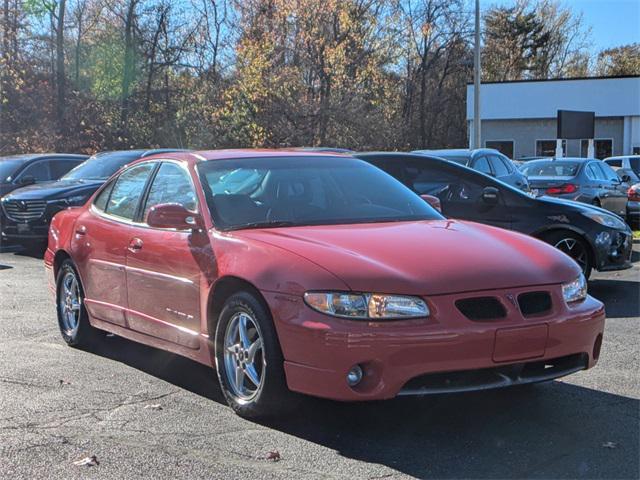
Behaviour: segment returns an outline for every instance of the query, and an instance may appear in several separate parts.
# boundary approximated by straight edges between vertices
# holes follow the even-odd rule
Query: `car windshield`
[[[140,154],[132,152],[122,153],[118,153],[97,155],[90,158],[73,169],[61,178],[61,180],[106,180],[124,165],[139,158]]]
[[[528,177],[572,177],[576,175],[580,166],[579,162],[560,161],[550,160],[544,160],[540,161],[534,161],[528,162],[521,167],[521,172]]]
[[[418,196],[392,177],[363,161],[346,158],[324,157],[275,157],[248,159],[215,160],[198,164],[199,174],[216,227],[222,230],[287,226],[369,223],[442,219],[441,215]]]
[[[21,165],[25,162],[19,159],[7,159],[3,160],[0,160],[0,182],[8,182],[20,165]]]

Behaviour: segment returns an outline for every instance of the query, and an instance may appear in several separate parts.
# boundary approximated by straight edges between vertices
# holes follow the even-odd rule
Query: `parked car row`
[[[605,317],[603,304],[588,295],[584,269],[554,247],[509,229],[538,233],[544,223],[585,230],[587,239],[595,238],[593,267],[623,267],[628,259],[628,236],[613,214],[594,206],[570,207],[561,199],[536,199],[494,178],[440,158],[414,154],[342,154],[298,151],[235,150],[169,153],[144,157],[119,170],[80,207],[63,210],[53,217],[44,258],[62,337],[71,346],[91,346],[105,331],[191,358],[214,369],[227,402],[240,416],[265,417],[290,408],[298,399],[294,392],[344,401],[380,400],[399,396],[471,391],[546,381],[595,366],[600,355]],[[446,218],[415,193],[437,195],[445,215],[472,218],[505,228]],[[529,210],[540,212],[521,220]]]
[[[6,194],[1,199],[0,226],[1,238],[5,241],[16,241],[33,246],[43,245],[47,239],[50,221],[57,212],[69,207],[83,205],[102,184],[125,164],[154,154],[175,151],[171,149],[157,149],[155,150],[140,150],[105,152],[90,157],[81,155],[40,155],[12,157],[6,157],[0,161],[0,172],[9,186],[17,188],[23,186],[17,190],[6,187]],[[5,177],[5,170],[14,172]]]

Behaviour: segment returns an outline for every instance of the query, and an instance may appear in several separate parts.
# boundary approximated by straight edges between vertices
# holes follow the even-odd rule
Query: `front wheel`
[[[248,292],[239,292],[227,299],[218,320],[215,336],[215,351],[217,372],[222,391],[228,403],[235,412],[241,416],[249,418],[259,418],[273,415],[291,407],[293,395],[286,386],[282,354],[270,314],[258,299]]]
[[[84,302],[84,291],[79,277],[72,261],[68,259],[62,263],[57,276],[56,287],[56,300],[58,323],[62,337],[68,345],[76,347],[87,347],[92,345],[99,336],[98,330],[90,325]]]
[[[593,268],[592,256],[588,245],[585,240],[575,233],[567,231],[553,232],[542,239],[555,247],[572,258],[578,265],[587,280],[590,276]]]

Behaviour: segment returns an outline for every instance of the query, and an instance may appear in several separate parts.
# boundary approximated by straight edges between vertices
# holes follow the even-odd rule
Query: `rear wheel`
[[[553,232],[543,237],[543,240],[555,247],[572,258],[578,265],[587,279],[590,277],[593,267],[592,255],[589,247],[585,240],[575,233],[568,231],[560,231],[558,232]]]
[[[258,299],[248,292],[239,292],[227,299],[218,320],[215,337],[215,349],[217,372],[222,391],[228,403],[235,412],[243,417],[254,418],[270,416],[291,408],[295,395],[287,389],[282,354],[270,314]]]
[[[84,291],[79,277],[72,261],[69,258],[62,263],[57,276],[56,289],[56,299],[58,322],[61,334],[66,343],[71,346],[78,347],[87,347],[93,344],[99,338],[99,331],[90,325],[84,302]]]

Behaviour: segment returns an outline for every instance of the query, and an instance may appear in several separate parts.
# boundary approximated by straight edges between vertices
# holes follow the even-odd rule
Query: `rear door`
[[[72,250],[78,266],[85,290],[85,303],[90,314],[96,318],[126,327],[126,310],[128,306],[126,290],[126,276],[125,269],[127,248],[132,224],[148,179],[155,166],[151,161],[131,167],[122,172],[119,177],[113,180],[99,193],[90,209],[86,210],[76,221]]]
[[[199,210],[191,175],[181,163],[170,161],[163,161],[151,184],[139,216],[139,222],[132,226],[127,237],[128,248],[126,254],[127,259],[128,321],[131,329],[193,349],[198,348],[201,316],[200,303],[200,282],[211,275],[202,276],[202,272],[210,272],[215,263],[206,231],[180,230],[151,228],[144,222],[151,206],[167,203],[177,203],[194,212]]]

